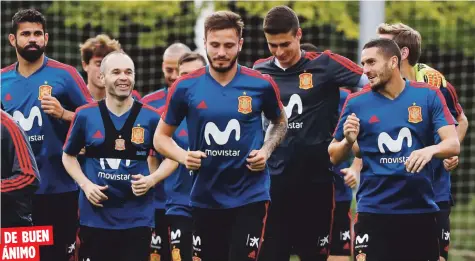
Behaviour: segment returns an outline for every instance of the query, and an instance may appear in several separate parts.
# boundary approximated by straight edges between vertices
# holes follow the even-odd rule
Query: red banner
[[[39,255],[39,245],[53,245],[54,242],[53,237],[53,230],[52,226],[37,226],[35,227],[28,227],[6,228],[1,229],[0,248],[2,252],[1,254],[2,260],[29,261],[36,261],[40,260]]]

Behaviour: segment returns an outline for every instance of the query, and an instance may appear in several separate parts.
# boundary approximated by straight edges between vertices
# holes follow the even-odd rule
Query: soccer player
[[[401,53],[396,43],[388,38],[369,41],[363,48],[361,62],[370,82],[370,87],[349,96],[346,102],[332,142],[328,149],[332,163],[339,165],[353,147],[356,156],[362,158],[364,164],[361,175],[357,198],[358,217],[355,226],[355,237],[354,248],[355,260],[435,260],[439,259],[438,237],[435,216],[439,209],[436,203],[432,186],[433,169],[430,162],[433,157],[446,158],[457,155],[460,151],[460,145],[454,125],[454,121],[448,109],[444,98],[439,89],[431,87],[425,83],[420,83],[402,79],[400,69]],[[436,145],[433,132],[440,134],[441,142]]]
[[[271,203],[261,260],[267,261],[288,261],[292,245],[302,261],[326,260],[328,256],[334,203],[334,176],[327,149],[332,138],[331,134],[335,127],[338,119],[338,106],[340,98],[339,86],[362,87],[367,81],[360,67],[346,58],[327,51],[320,53],[301,51],[300,44],[302,33],[296,13],[287,6],[278,6],[271,9],[266,15],[263,26],[269,49],[273,56],[256,62],[254,68],[262,73],[271,75],[280,88],[281,100],[284,104],[289,123],[289,129],[286,138],[271,156],[268,162],[271,175]]]
[[[114,51],[107,55],[101,63],[101,79],[107,93],[104,100],[80,107],[77,111],[64,146],[63,163],[68,172],[81,187],[79,210],[80,214],[80,229],[79,236],[81,244],[79,255],[79,260],[132,260],[145,261],[149,259],[149,251],[151,232],[154,223],[153,216],[153,192],[149,191],[156,183],[157,170],[150,176],[147,160],[150,151],[153,147],[153,135],[159,120],[159,115],[154,108],[134,100],[131,95],[135,82],[134,63],[128,55],[120,51]],[[85,160],[81,169],[76,157],[83,147],[86,147]]]
[[[176,168],[172,169],[159,178],[160,181],[168,178],[164,184],[165,192],[167,197],[166,206],[166,215],[168,224],[167,231],[170,230],[169,237],[172,260],[192,261],[192,236],[193,220],[191,214],[191,207],[189,206],[190,198],[190,194],[192,186],[192,176],[185,166],[176,164]],[[182,55],[178,61],[179,76],[184,76],[202,67],[206,66],[206,61],[204,57],[197,53],[189,53]],[[183,149],[186,150],[189,148],[188,135],[186,120],[183,120],[176,130],[173,136],[174,141]],[[152,246],[152,255],[159,255],[158,251]],[[161,106],[158,110],[161,115],[165,110],[165,106]]]
[[[16,49],[18,62],[1,70],[1,100],[6,112],[10,114],[26,132],[38,165],[41,176],[41,182],[33,201],[33,225],[53,225],[54,246],[40,246],[40,252],[41,260],[69,260],[74,254],[74,244],[76,236],[78,188],[75,182],[66,172],[61,161],[62,147],[64,143],[72,115],[66,115],[65,110],[73,111],[78,107],[88,102],[89,93],[83,80],[75,68],[46,57],[44,52],[48,42],[45,17],[39,12],[33,9],[19,10],[12,18],[12,31],[9,37],[10,44]]]
[[[0,189],[2,202],[1,203],[1,228],[16,227],[24,227],[33,225],[31,216],[32,210],[32,199],[39,186],[39,174],[38,169],[31,146],[25,133],[10,115],[1,110],[1,146],[2,150],[1,165],[1,184]]]
[[[356,177],[353,175],[346,175],[350,166],[350,162],[345,160],[342,164],[333,167],[335,187],[335,205],[332,228],[332,234],[330,244],[328,261],[348,261],[351,254],[351,210],[350,210],[353,197],[352,187],[356,186]],[[344,88],[340,88],[340,99],[338,107],[338,115],[339,115],[344,104],[351,91]],[[300,49],[309,52],[317,52],[318,48],[314,45],[310,43],[302,43]],[[351,187],[346,184],[345,183],[351,184]]]
[[[169,238],[169,230],[168,226],[169,222],[166,217],[166,210],[165,205],[167,198],[164,189],[164,182],[160,182],[155,188],[155,197],[154,201],[155,209],[155,227],[152,234],[151,247],[151,255],[156,256],[160,256],[161,260],[167,261],[171,261],[170,250],[170,243],[167,239]],[[162,70],[164,74],[166,85],[165,87],[149,94],[144,97],[141,101],[157,109],[165,105],[168,89],[178,77],[178,59],[184,54],[191,51],[187,46],[181,43],[174,43],[165,50],[163,57]],[[155,166],[156,169],[159,166]]]
[[[193,249],[194,260],[220,261],[227,260],[254,260],[258,259],[269,199],[269,176],[266,164],[268,157],[283,138],[287,129],[287,119],[279,98],[278,88],[271,78],[251,69],[238,65],[237,59],[243,43],[242,35],[243,23],[240,16],[230,11],[218,11],[205,18],[205,44],[209,65],[180,78],[174,83],[168,95],[166,108],[158,127],[154,139],[154,145],[162,155],[178,162],[191,170],[194,180],[191,195],[192,216],[194,220]],[[186,116],[190,147],[188,151],[181,148],[173,141],[172,137],[177,127]],[[262,127],[262,112],[272,121],[265,136]]]
[[[434,87],[439,88],[441,92],[444,96],[448,107],[453,117],[457,120],[458,124],[456,127],[460,143],[462,143],[468,128],[468,121],[459,102],[455,89],[445,78],[441,73],[425,64],[417,63],[421,54],[421,36],[415,29],[401,23],[395,24],[382,24],[378,27],[377,32],[381,38],[393,39],[398,45],[401,50],[401,72],[403,77],[409,80],[420,82],[425,82]],[[456,168],[458,164],[458,157],[456,156],[447,159],[432,159],[434,165],[435,173],[433,184],[437,204],[441,211],[436,215],[439,233],[439,241],[441,260],[447,260],[450,241],[450,217],[451,207],[454,203],[451,194],[451,188],[450,171]],[[440,140],[436,132],[436,140]]]
[[[113,40],[108,36],[104,34],[100,34],[92,38],[87,39],[84,43],[80,44],[80,50],[83,70],[87,73],[87,87],[94,101],[99,101],[105,98],[106,92],[104,87],[100,79],[100,65],[103,58],[108,54],[114,51],[121,51],[121,45],[117,40]],[[132,93],[134,99],[138,100],[142,99],[140,95],[135,89]]]

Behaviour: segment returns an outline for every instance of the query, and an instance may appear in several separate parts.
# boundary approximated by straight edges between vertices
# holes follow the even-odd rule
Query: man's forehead
[[[43,27],[41,23],[29,22],[23,22],[18,24],[18,31],[36,31],[40,30],[43,31]]]
[[[106,68],[108,68],[108,70],[121,69],[130,69],[134,70],[134,64],[130,57],[120,54],[115,54],[117,55],[113,55],[106,60]]]
[[[171,67],[176,68],[178,65],[178,61],[179,57],[171,57],[173,58],[164,59],[163,61],[163,65],[166,67]]]

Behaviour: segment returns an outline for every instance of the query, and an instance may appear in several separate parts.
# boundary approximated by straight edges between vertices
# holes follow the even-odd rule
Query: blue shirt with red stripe
[[[345,168],[349,168],[351,164],[349,160],[347,160],[338,165],[333,167],[335,175],[335,201],[338,202],[347,201],[351,201],[353,197],[352,189],[344,183],[344,175],[339,171]],[[340,114],[342,110],[344,104],[351,91],[340,87],[340,99],[338,113]]]
[[[394,100],[389,99],[377,92],[373,92],[370,88],[366,88],[359,92],[350,95],[345,104],[342,115],[334,135],[335,139],[339,141],[344,140],[343,125],[350,114],[355,113],[360,120],[360,130],[357,139],[363,162],[360,180],[360,185],[356,196],[358,212],[364,212],[382,214],[410,214],[435,212],[439,210],[435,202],[435,197],[432,184],[434,170],[432,165],[428,164],[418,173],[413,174],[407,172],[404,164],[412,152],[435,144],[433,133],[442,127],[454,123],[443,96],[438,89],[432,88],[424,83],[406,81],[405,88]]]
[[[258,172],[252,172],[246,167],[247,163],[246,159],[251,151],[261,149],[264,142],[264,134],[262,124],[262,112],[268,119],[275,119],[279,117],[282,109],[278,88],[272,78],[261,74],[254,70],[238,65],[237,72],[233,79],[226,86],[222,86],[210,75],[208,66],[204,67],[178,79],[169,91],[166,108],[163,119],[167,124],[177,126],[186,118],[189,134],[190,151],[199,150],[205,152],[207,157],[201,160],[201,166],[199,170],[193,172],[194,182],[191,194],[191,203],[192,207],[209,208],[233,208],[260,201],[270,200],[269,190],[270,180],[268,169]]]
[[[36,194],[51,194],[68,192],[78,190],[77,185],[65,170],[62,161],[62,149],[70,123],[46,114],[41,107],[41,93],[47,93],[56,98],[66,110],[73,111],[78,107],[90,101],[90,95],[83,79],[75,68],[44,56],[44,63],[38,70],[28,77],[23,77],[17,70],[17,62],[3,69],[1,75],[1,100],[5,111],[11,115],[27,133],[41,176],[41,182]]]
[[[165,88],[156,91],[145,96],[141,100],[142,103],[147,104],[157,109],[165,105],[167,93],[169,89]],[[165,209],[165,205],[167,198],[164,187],[166,180],[165,180],[155,185],[154,204],[156,209]],[[160,154],[155,155],[161,160],[163,159]]]
[[[86,152],[82,166],[83,172],[92,183],[102,186],[108,185],[108,189],[102,192],[109,198],[102,202],[103,207],[96,207],[89,202],[82,190],[79,197],[80,225],[108,229],[125,229],[137,227],[154,227],[154,220],[153,191],[149,190],[145,195],[139,196],[134,195],[131,186],[131,175],[141,174],[145,176],[150,175],[147,159],[125,159],[88,157]],[[104,122],[97,102],[80,107],[77,111],[64,146],[64,152],[70,155],[76,156],[84,146],[87,152],[103,145],[107,134]],[[137,150],[137,155],[147,155],[153,147],[153,136],[160,117],[155,109],[144,104],[133,124],[133,128],[124,131],[132,132],[135,127],[144,131],[140,139],[131,143]],[[116,130],[122,129],[130,114],[130,111],[118,117],[109,111],[109,115]],[[125,150],[130,149],[125,146]]]

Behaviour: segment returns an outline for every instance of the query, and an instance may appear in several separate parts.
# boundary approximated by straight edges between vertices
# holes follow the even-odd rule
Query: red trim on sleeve
[[[313,52],[306,52],[304,57],[307,59],[312,60],[316,59],[317,58],[321,55],[321,53]]]
[[[363,73],[363,69],[360,67],[358,65],[347,58],[337,54],[330,52],[332,51],[326,50],[324,53],[328,55],[330,58],[339,63],[348,69],[360,75],[364,74]]]
[[[458,116],[462,114],[463,112],[463,110],[459,103],[457,94],[455,89],[451,83],[449,82],[447,82],[447,89],[451,95],[452,99],[453,102]]]
[[[268,61],[274,58],[274,56],[269,56],[271,57],[263,58],[264,59],[259,59],[256,61],[255,62],[253,66],[254,66],[261,63]]]
[[[277,99],[279,104],[279,108],[282,110],[283,108],[283,104],[282,106],[280,95],[280,91],[278,86],[271,76],[267,74],[261,74],[259,71],[255,70],[242,66],[241,67],[241,73],[242,73],[249,76],[254,77],[265,80],[269,82],[273,88]]]
[[[354,98],[363,94],[365,94],[371,91],[371,89],[369,88],[364,88],[360,91],[355,93],[352,93],[348,96],[343,105],[342,108],[337,124],[334,131],[332,135],[334,137],[338,128],[338,126],[341,120],[341,118],[346,108],[347,104],[349,101],[349,100]]]
[[[13,63],[15,64],[12,64],[6,67],[1,69],[1,73],[5,73],[15,69],[17,63]]]
[[[60,62],[50,59],[49,58],[46,65],[53,68],[62,69],[67,71],[79,87],[81,92],[84,96],[85,98],[88,102],[92,102],[93,101],[88,89],[84,81],[79,74],[75,68],[69,65],[64,64]]]
[[[141,102],[144,103],[148,103],[156,100],[160,100],[166,97],[165,92],[163,90],[159,90],[146,96],[142,98]]]
[[[417,88],[427,88],[433,91],[435,91],[443,106],[443,110],[444,116],[448,124],[455,124],[454,120],[447,106],[446,101],[444,97],[439,88],[435,87],[433,87],[430,85],[424,82],[422,82],[410,81],[410,86]]]
[[[132,92],[132,96],[136,98],[136,100],[141,100],[142,98],[140,94],[137,90],[133,90]]]

